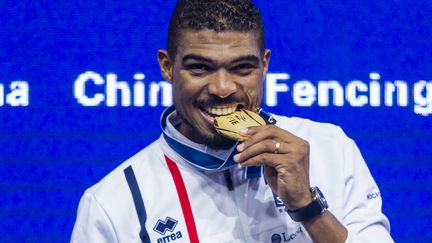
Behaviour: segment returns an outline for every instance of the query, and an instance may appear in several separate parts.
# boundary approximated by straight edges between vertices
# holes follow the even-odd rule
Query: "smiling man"
[[[165,51],[159,51],[158,56],[163,76],[173,84],[173,93],[176,110],[182,121],[179,125],[178,130],[192,141],[203,144],[213,148],[225,148],[232,143],[227,143],[227,139],[215,132],[213,116],[229,114],[241,108],[254,109],[260,105],[262,96],[262,83],[266,73],[270,57],[270,51],[261,49],[258,42],[258,34],[254,31],[250,32],[227,30],[217,32],[207,28],[199,30],[187,29],[182,31],[179,37],[177,46],[173,50]]]
[[[125,162],[94,186],[87,190],[81,200],[71,242],[309,242],[391,242],[388,219],[381,212],[380,197],[368,198],[370,194],[378,195],[379,191],[355,143],[344,135],[341,129],[331,124],[322,124],[303,119],[271,115],[259,109],[261,103],[263,83],[270,61],[270,50],[264,49],[264,35],[260,14],[251,1],[243,0],[203,1],[199,0],[178,1],[171,20],[168,36],[168,50],[159,50],[158,57],[162,74],[173,86],[174,105],[164,112],[161,119],[162,137]],[[268,123],[261,126],[247,126],[240,130],[241,142],[226,137],[217,131],[215,120],[225,116],[234,125],[245,122],[254,110]],[[236,112],[241,110],[246,112],[244,116]],[[250,120],[256,121],[256,117],[250,116]]]

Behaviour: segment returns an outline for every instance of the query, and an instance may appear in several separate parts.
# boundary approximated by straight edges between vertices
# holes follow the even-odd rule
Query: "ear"
[[[169,56],[166,50],[159,50],[157,54],[158,61],[160,66],[161,73],[165,80],[171,83],[172,83],[172,75],[173,63],[169,57]]]
[[[263,73],[263,74],[264,79],[266,75],[268,70],[271,54],[271,53],[270,49],[266,49],[264,53],[263,60],[263,66],[264,64]]]

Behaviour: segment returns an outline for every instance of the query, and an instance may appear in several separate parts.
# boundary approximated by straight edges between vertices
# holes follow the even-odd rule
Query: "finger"
[[[273,140],[274,139],[267,139],[251,145],[240,153],[234,156],[234,160],[237,162],[241,162],[258,155],[263,153],[284,154],[291,152],[292,150],[288,144]]]
[[[292,134],[274,125],[265,125],[267,126],[255,127],[250,127],[245,134],[245,135],[249,137],[243,144],[240,148],[239,152],[256,143],[258,143],[266,139],[272,139],[276,140],[280,142],[291,143],[299,139],[299,138]]]
[[[250,136],[260,131],[261,130],[265,129],[267,126],[268,125],[265,125],[261,126],[253,126],[244,128],[240,130],[240,134],[244,136]]]
[[[263,126],[254,126],[246,128],[244,128],[240,130],[240,135],[248,137],[250,137],[256,134],[266,130],[271,126],[274,126],[272,125],[265,125]]]
[[[251,127],[243,129],[240,133],[243,136],[248,137],[245,141],[238,146],[237,149],[240,152],[256,143],[264,141],[264,140],[273,138],[273,134],[269,132],[269,126],[254,126],[256,127]]]
[[[246,138],[245,140],[241,140],[243,141],[247,140],[249,137],[256,133],[260,130],[262,130],[264,126],[254,126],[250,127],[243,128],[239,131],[239,135],[242,137]]]
[[[283,160],[283,158],[282,156],[278,154],[267,153],[263,153],[256,156],[248,158],[248,159],[240,163],[241,166],[252,166],[263,165],[272,167],[276,167],[276,166],[281,163],[277,161]]]
[[[272,190],[276,193],[277,193],[277,186],[278,174],[277,170],[273,167],[269,166],[264,166],[264,171],[266,178],[266,179]]]

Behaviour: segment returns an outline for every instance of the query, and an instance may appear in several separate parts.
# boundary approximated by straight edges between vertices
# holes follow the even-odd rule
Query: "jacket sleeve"
[[[76,243],[101,242],[99,243],[108,242],[118,242],[114,229],[110,220],[108,216],[96,199],[92,193],[86,192],[81,199],[79,205],[78,210],[77,217],[72,234],[71,241],[72,243]]]
[[[343,224],[348,228],[348,237],[346,243],[374,242],[382,242],[380,243],[394,242],[390,234],[390,225],[388,220],[382,212],[382,202],[379,190],[357,146],[351,139],[347,139],[347,148],[344,152],[345,162],[345,172],[344,211]]]

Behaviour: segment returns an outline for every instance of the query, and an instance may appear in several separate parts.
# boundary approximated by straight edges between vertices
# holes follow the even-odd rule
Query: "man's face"
[[[229,145],[228,140],[217,133],[214,127],[214,116],[228,114],[242,108],[253,110],[260,105],[262,97],[262,83],[267,71],[270,55],[270,51],[266,50],[263,56],[258,46],[257,37],[254,32],[222,31],[218,33],[212,30],[193,31],[184,31],[179,39],[175,60],[170,60],[164,51],[160,51],[158,56],[162,71],[166,79],[172,82],[174,103],[176,109],[182,120],[181,124],[178,128],[180,132],[193,141],[204,144],[214,148],[224,148]]]

